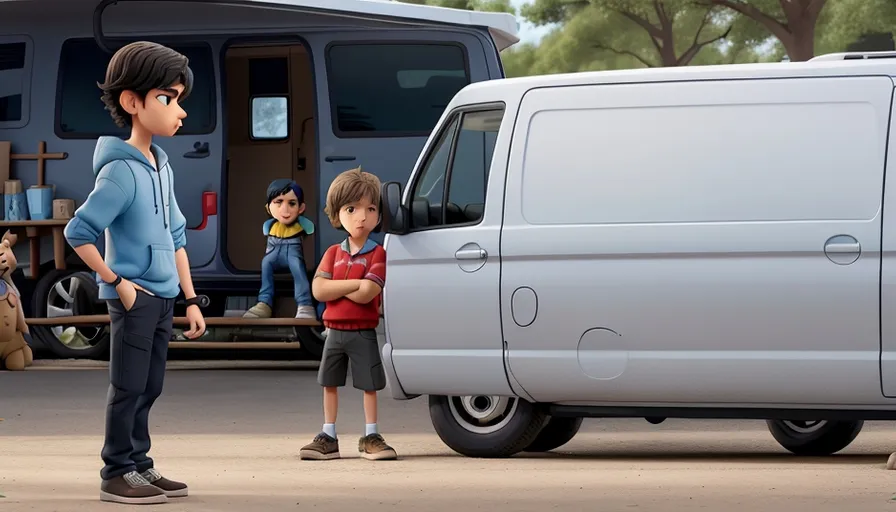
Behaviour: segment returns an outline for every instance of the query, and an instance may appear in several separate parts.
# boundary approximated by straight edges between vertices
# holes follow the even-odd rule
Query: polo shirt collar
[[[359,252],[355,255],[351,255],[351,250],[348,237],[340,244],[340,248],[351,256],[354,256],[368,253],[372,251],[376,248],[378,244],[376,242],[369,238],[366,241]]]

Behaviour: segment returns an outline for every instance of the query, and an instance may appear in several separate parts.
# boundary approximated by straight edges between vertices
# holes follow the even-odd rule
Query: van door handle
[[[857,241],[856,243],[830,243],[825,246],[825,251],[828,253],[836,253],[840,254],[849,253],[856,253],[860,252],[860,245]]]
[[[825,243],[824,248],[824,252],[827,258],[832,262],[839,265],[848,265],[857,261],[862,252],[860,243],[857,239],[849,235],[837,235],[828,239]]]
[[[209,146],[207,142],[194,142],[194,150],[188,152],[183,155],[186,158],[191,158],[195,159],[208,157],[210,154]]]
[[[480,260],[488,258],[487,251],[481,248],[474,248],[472,249],[461,249],[455,252],[455,258],[458,260]]]
[[[357,158],[353,156],[351,156],[330,155],[332,156],[329,156],[325,157],[325,161],[327,162],[346,161],[353,161]]]

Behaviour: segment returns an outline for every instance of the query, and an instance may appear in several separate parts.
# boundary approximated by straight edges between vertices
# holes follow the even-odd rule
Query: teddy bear
[[[17,262],[12,248],[16,244],[17,237],[7,231],[0,242],[0,369],[17,370],[23,370],[27,367],[32,365],[33,359],[32,352],[22,334],[29,332],[21,305],[20,295],[12,280],[11,274],[17,269]]]

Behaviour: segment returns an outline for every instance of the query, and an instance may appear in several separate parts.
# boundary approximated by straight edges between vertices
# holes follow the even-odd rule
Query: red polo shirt
[[[386,272],[386,253],[383,247],[369,239],[357,254],[351,255],[347,239],[340,244],[329,247],[323,256],[315,276],[336,280],[361,279],[370,279],[381,287],[385,286]],[[366,304],[359,304],[346,297],[327,302],[323,317],[324,327],[342,330],[375,329],[379,322],[379,310],[381,294]]]

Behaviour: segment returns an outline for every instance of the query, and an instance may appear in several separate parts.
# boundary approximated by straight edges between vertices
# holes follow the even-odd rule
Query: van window
[[[529,224],[580,224],[772,222],[873,219],[880,211],[888,110],[872,102],[862,83],[830,79],[815,86],[815,80],[780,80],[722,85],[689,83],[686,94],[672,85],[644,85],[637,96],[625,96],[626,106],[609,89],[602,97],[597,86],[531,92],[530,101],[544,107],[518,124],[529,129],[519,139],[525,146],[520,172],[523,216]],[[713,105],[693,100],[699,97],[713,98]],[[655,105],[666,100],[671,105]]]
[[[111,55],[105,53],[96,45],[93,39],[69,39],[63,44],[60,57],[59,79],[61,83],[57,107],[57,135],[61,138],[93,138],[103,135],[126,135],[128,130],[116,126],[100,97],[102,93],[96,84],[105,82],[105,73]],[[194,135],[211,133],[215,127],[215,74],[211,49],[206,45],[186,46],[171,45],[172,48],[182,53],[187,57],[194,76],[193,90],[182,106],[188,113],[177,135]]]
[[[470,82],[466,53],[462,45],[450,43],[438,44],[429,43],[349,44],[338,43],[330,46],[327,55],[329,90],[334,133],[341,137],[428,136],[438,121],[447,105],[456,93]]]
[[[284,57],[249,58],[249,89],[251,109],[251,129],[250,138],[254,140],[283,140],[289,138],[289,74],[288,59]]]
[[[411,206],[411,227],[416,229],[476,224],[481,221],[484,211],[487,182],[497,135],[503,115],[503,109],[468,111],[457,114],[447,123],[414,188]]]
[[[0,37],[0,127],[20,127],[27,121],[26,102],[29,83],[30,66],[28,64],[28,45],[25,41],[3,42],[10,39]]]

